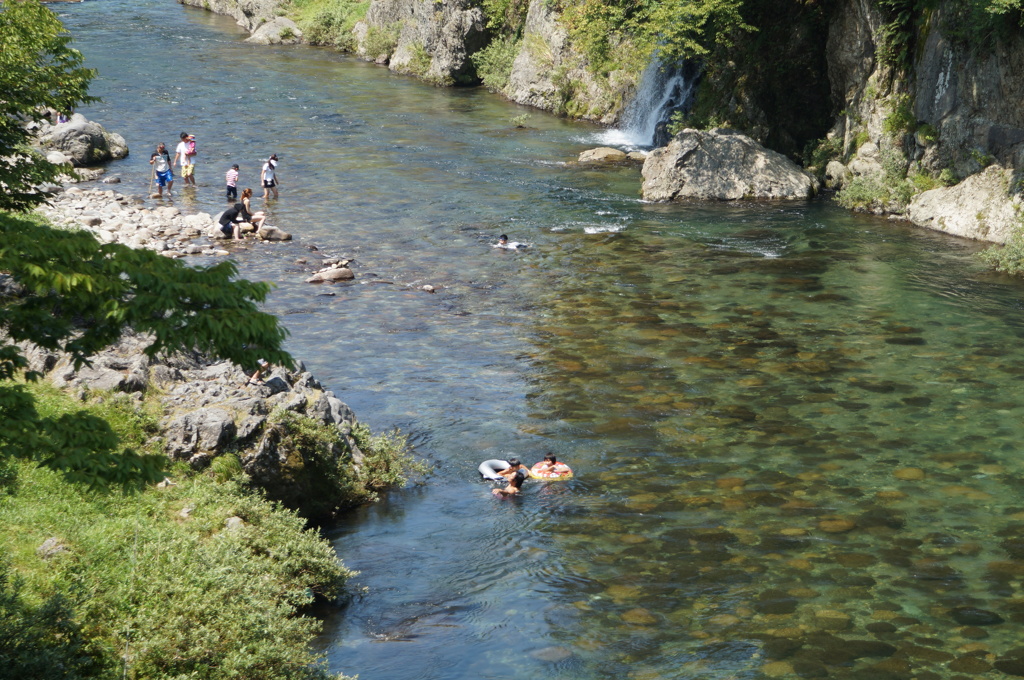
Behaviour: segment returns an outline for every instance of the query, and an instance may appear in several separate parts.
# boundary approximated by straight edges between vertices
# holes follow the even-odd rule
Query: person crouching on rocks
[[[219,220],[220,228],[225,237],[237,240],[241,240],[240,228],[242,222],[251,222],[252,217],[246,209],[244,204],[239,201],[222,213]]]
[[[254,385],[261,386],[265,384],[261,377],[264,371],[269,370],[270,364],[264,359],[259,359],[258,362],[259,367],[257,369],[248,380],[248,385]]]

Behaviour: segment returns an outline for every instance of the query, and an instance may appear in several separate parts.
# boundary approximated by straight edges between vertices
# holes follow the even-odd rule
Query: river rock
[[[332,267],[314,274],[310,277],[306,279],[306,283],[327,283],[337,281],[351,280],[355,278],[354,271],[345,267]]]
[[[55,150],[63,154],[76,167],[86,167],[111,160],[125,158],[128,154],[128,147],[121,135],[106,132],[98,123],[87,120],[82,114],[74,114],[68,122],[53,126],[38,140],[41,147],[46,150]]]
[[[832,160],[827,163],[825,170],[825,186],[830,189],[838,189],[845,185],[852,177],[852,171],[842,163],[836,160]]]
[[[303,33],[294,21],[285,17],[277,17],[272,20],[259,26],[245,42],[254,44],[267,45],[285,44],[286,45],[297,44],[302,41]]]
[[[953,187],[933,189],[922,193],[913,199],[907,211],[911,221],[917,225],[963,237],[1005,244],[1018,222],[1021,203],[1019,196],[1010,194],[1013,171],[994,164],[982,172],[971,176]]]
[[[958,607],[953,609],[950,613],[952,617],[958,624],[966,626],[980,626],[997,625],[1005,622],[1003,617],[994,612],[974,607]]]
[[[265,225],[259,229],[258,235],[261,240],[268,241],[288,241],[292,240],[292,234],[273,226]]]
[[[712,200],[769,199],[808,199],[814,194],[814,183],[797,165],[779,153],[767,149],[748,137],[732,130],[720,129],[705,131],[686,129],[674,137],[667,146],[652,151],[643,165],[643,197],[648,200],[661,201],[685,199]]]
[[[607,147],[601,147],[593,149],[587,150],[581,153],[578,158],[578,162],[583,163],[620,162],[625,161],[629,158],[626,153],[618,149]]]

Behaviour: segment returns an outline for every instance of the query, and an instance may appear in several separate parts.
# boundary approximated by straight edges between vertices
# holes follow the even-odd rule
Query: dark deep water
[[[321,643],[333,669],[373,680],[492,678],[624,679],[806,677],[853,678],[960,678],[1015,667],[1024,615],[1024,501],[1020,493],[1024,358],[1019,283],[986,274],[973,258],[975,245],[817,204],[676,207],[641,203],[638,169],[586,169],[567,164],[602,131],[532,111],[528,129],[515,129],[508,120],[526,111],[482,90],[441,90],[319,48],[253,48],[231,20],[162,0],[94,0],[56,7],[99,76],[93,91],[105,100],[82,113],[126,137],[133,155],[113,166],[122,192],[145,195],[151,147],[186,130],[199,136],[198,190],[174,198],[184,210],[220,211],[223,173],[237,161],[244,186],[255,186],[260,161],[274,151],[281,157],[281,199],[270,205],[271,222],[298,236],[291,245],[243,245],[235,252],[244,276],[277,284],[268,306],[291,330],[289,349],[375,429],[402,428],[437,470],[427,485],[398,493],[345,519],[332,535],[340,555],[368,589],[326,624]],[[522,499],[496,500],[474,470],[482,459],[517,455],[531,463],[553,450],[578,472],[573,482],[529,483]],[[328,289],[303,283],[310,243],[326,254],[356,257],[357,282]],[[502,231],[533,246],[516,254],[489,247]]]

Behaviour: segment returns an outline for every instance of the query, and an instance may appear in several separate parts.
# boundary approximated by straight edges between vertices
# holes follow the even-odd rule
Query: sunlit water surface
[[[186,130],[199,136],[198,191],[178,191],[173,203],[185,210],[221,210],[224,173],[233,161],[242,165],[242,186],[255,186],[260,161],[274,151],[281,158],[281,199],[268,205],[272,223],[297,235],[292,244],[236,246],[242,274],[277,285],[267,306],[290,328],[289,349],[376,430],[400,427],[437,470],[430,481],[345,517],[330,536],[366,591],[326,621],[321,644],[332,668],[373,680],[492,678],[956,678],[1021,667],[1020,622],[1024,620],[1024,503],[1020,490],[1024,359],[1018,283],[984,274],[967,243],[816,204],[667,207],[640,202],[638,168],[593,169],[571,164],[603,131],[533,112],[524,130],[509,121],[526,111],[482,90],[440,90],[326,50],[250,47],[233,21],[166,1],[96,0],[58,8],[99,77],[93,91],[105,100],[83,112],[127,138],[133,155],[111,167],[123,192],[145,196],[151,147]],[[522,498],[498,501],[474,471],[482,459],[517,455],[530,463],[553,450],[578,472],[573,482],[529,483]],[[355,257],[356,282],[324,288],[303,283],[322,255]],[[518,253],[490,248],[502,232],[533,246]]]

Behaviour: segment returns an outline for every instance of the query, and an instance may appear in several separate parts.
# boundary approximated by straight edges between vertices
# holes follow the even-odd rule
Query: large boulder
[[[933,189],[922,193],[914,198],[908,209],[908,215],[912,222],[918,225],[962,237],[998,243],[1005,243],[1019,222],[1020,196],[1010,194],[1013,171],[994,164],[982,172],[971,176],[953,187]]]
[[[643,165],[643,197],[648,200],[661,201],[684,199],[713,200],[766,199],[806,199],[813,196],[815,188],[813,180],[785,156],[765,148],[750,138],[735,131],[720,129],[705,131],[686,129],[678,134],[667,146],[652,151]]]
[[[116,133],[109,133],[97,123],[87,120],[82,114],[74,114],[69,122],[52,126],[39,140],[39,144],[46,152],[57,151],[64,155],[75,167],[85,167],[126,157],[129,151],[125,139]]]
[[[245,42],[262,45],[283,44],[287,45],[301,43],[304,34],[294,21],[285,17],[277,17],[271,21],[260,25]]]

